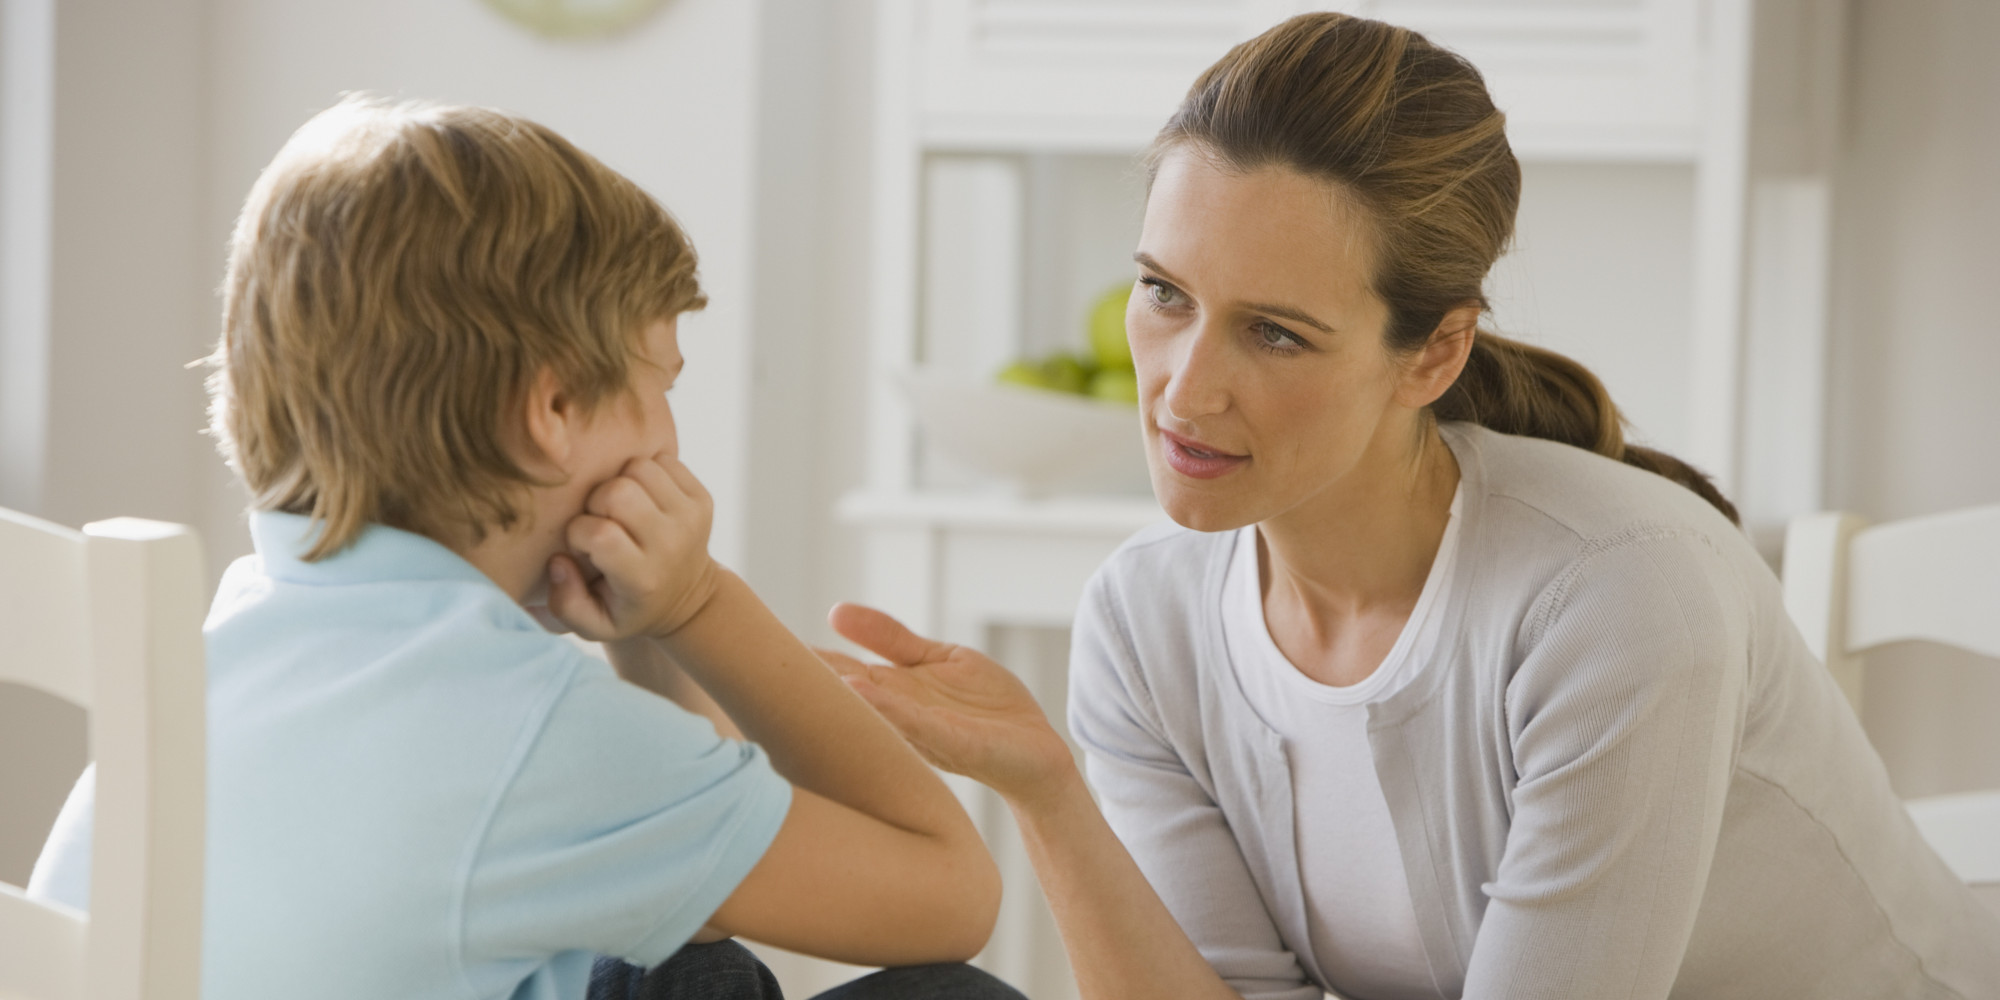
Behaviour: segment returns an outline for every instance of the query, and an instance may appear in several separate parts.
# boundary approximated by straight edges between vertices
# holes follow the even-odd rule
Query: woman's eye
[[[1142,282],[1146,287],[1153,303],[1160,306],[1170,306],[1176,303],[1179,298],[1178,290],[1156,280],[1147,279]]]
[[[1276,325],[1268,322],[1257,324],[1256,331],[1258,346],[1264,349],[1279,352],[1288,352],[1297,350],[1304,345],[1291,333]]]

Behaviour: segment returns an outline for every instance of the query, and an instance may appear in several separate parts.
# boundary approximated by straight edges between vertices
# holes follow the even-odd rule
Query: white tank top
[[[1368,678],[1346,688],[1321,684],[1306,677],[1281,653],[1269,632],[1263,612],[1256,527],[1241,528],[1224,589],[1225,641],[1242,686],[1254,709],[1286,742],[1291,762],[1299,870],[1306,906],[1311,953],[1331,988],[1350,1000],[1435,1000],[1438,995],[1425,957],[1398,844],[1367,739],[1366,706],[1399,690],[1434,656],[1444,621],[1443,595],[1450,593],[1462,498],[1455,493],[1440,547],[1415,608],[1388,656]]]

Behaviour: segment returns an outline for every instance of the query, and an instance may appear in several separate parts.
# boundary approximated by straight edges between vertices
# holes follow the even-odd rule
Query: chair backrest
[[[1784,593],[1787,607],[1812,650],[1822,657],[1858,714],[1862,696],[1862,654],[1871,648],[1896,641],[1924,640],[2000,659],[2000,504],[1870,526],[1852,514],[1826,513],[1798,517],[1789,525],[1784,556]],[[2000,883],[2000,789],[1913,800],[1906,805],[1919,830],[1953,870],[1968,883]]]
[[[1788,529],[1783,562],[1785,603],[1813,651],[1827,664],[1858,712],[1862,695],[1860,655],[1871,648],[1900,640],[1925,640],[2000,659],[2000,505],[1991,505],[1870,526],[1850,513],[1818,513],[1795,518]]]
[[[91,714],[90,743],[97,781],[89,915],[27,896],[17,887],[0,882],[0,996],[50,1000],[192,1000],[198,997],[205,804],[205,663],[200,628],[206,601],[199,546],[193,532],[183,526],[126,518],[92,523],[79,532],[0,508],[0,680],[37,688],[83,707]]]

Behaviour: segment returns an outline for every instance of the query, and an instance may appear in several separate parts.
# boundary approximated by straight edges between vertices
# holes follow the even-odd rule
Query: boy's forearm
[[[671,700],[684,709],[709,719],[721,736],[743,740],[743,732],[713,698],[675,663],[658,641],[644,636],[602,643],[604,650],[622,678],[628,682]]]
[[[660,648],[708,693],[748,739],[765,748],[779,772],[801,787],[914,833],[978,837],[953,795],[912,749],[776,618],[734,573],[724,573],[719,590],[694,618],[660,643]]]

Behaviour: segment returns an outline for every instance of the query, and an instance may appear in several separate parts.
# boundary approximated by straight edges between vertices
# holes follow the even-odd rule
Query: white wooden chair
[[[1863,653],[1874,647],[1903,640],[1929,640],[2000,659],[2000,504],[1870,526],[1856,515],[1822,512],[1793,519],[1788,529],[1783,562],[1785,605],[1815,653],[1821,656],[1858,714],[1861,706]],[[2000,789],[1911,800],[1906,804],[1921,831],[1952,869],[1969,884],[2000,883]]]
[[[206,591],[197,539],[185,526],[125,518],[92,523],[79,532],[0,508],[0,679],[51,693],[87,709],[97,786],[89,915],[46,901],[29,899],[20,888],[0,881],[0,998],[7,1000],[194,1000],[198,997],[205,804],[205,666],[201,631]]]

